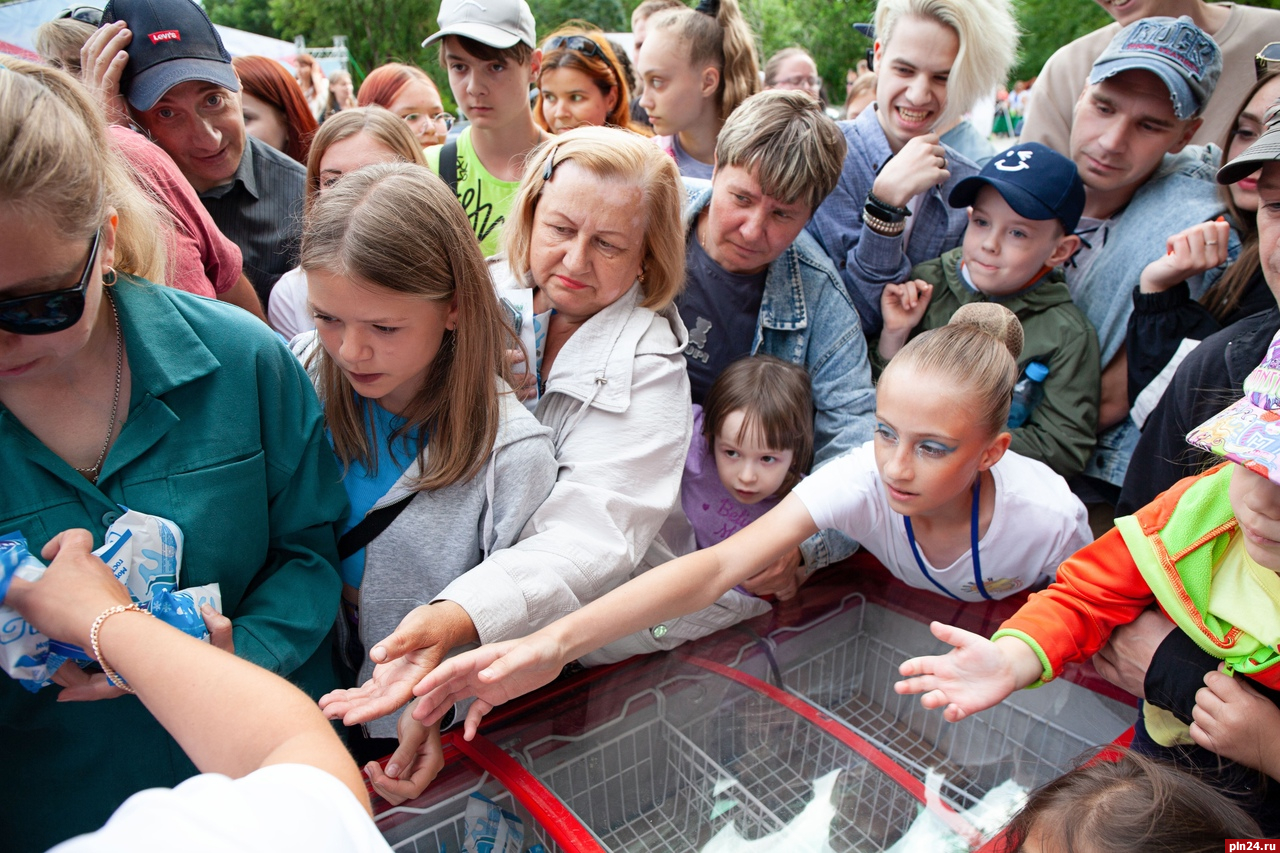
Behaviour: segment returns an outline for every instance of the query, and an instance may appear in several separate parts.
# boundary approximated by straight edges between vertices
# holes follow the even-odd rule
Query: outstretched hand
[[[464,739],[472,740],[483,716],[497,706],[549,683],[557,677],[566,662],[557,644],[537,633],[523,639],[485,645],[445,661],[415,687],[413,692],[421,698],[413,713],[421,721],[435,723],[457,702],[473,696],[477,699],[468,709],[464,729]]]
[[[927,709],[944,708],[944,719],[953,723],[998,704],[1016,690],[1036,681],[1039,671],[1039,660],[1029,646],[1014,637],[1006,637],[994,642],[974,633],[938,622],[932,622],[930,626],[933,636],[955,647],[945,655],[912,658],[901,665],[899,671],[907,679],[894,684],[898,694],[921,694],[921,705]],[[1021,650],[1030,656],[1030,666]]]
[[[378,643],[370,652],[370,658],[376,664],[370,679],[359,687],[333,691],[321,697],[318,705],[329,719],[341,719],[347,726],[365,723],[394,712],[412,699],[414,685],[435,669],[451,649],[477,639],[474,626],[465,611],[454,602],[443,601],[418,607],[405,616],[393,634]]]

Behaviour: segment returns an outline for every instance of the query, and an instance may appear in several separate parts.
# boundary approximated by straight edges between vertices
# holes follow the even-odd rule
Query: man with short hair
[[[1201,123],[1200,112],[1211,97],[1222,66],[1217,44],[1187,18],[1147,18],[1120,31],[1093,65],[1087,87],[1077,99],[1069,150],[1087,190],[1085,206],[1077,232],[1085,247],[1066,265],[1066,280],[1073,299],[1098,331],[1102,372],[1099,446],[1085,473],[1105,485],[1102,496],[1113,503],[1139,432],[1130,418],[1124,341],[1133,304],[1132,290],[1149,264],[1166,256],[1167,237],[1223,214],[1225,208],[1213,182],[1218,149],[1187,145]],[[1177,269],[1195,297],[1203,293],[1223,269]],[[1238,239],[1232,236],[1232,248],[1238,252]]]
[[[845,137],[816,101],[799,91],[771,90],[746,99],[717,136],[716,166],[711,185],[690,194],[686,248],[686,284],[676,304],[691,336],[686,355],[694,403],[700,403],[716,376],[731,362],[747,355],[768,354],[802,366],[809,372],[815,409],[814,458],[816,468],[872,439],[875,402],[866,342],[854,303],[829,257],[805,229],[813,213],[839,181],[845,158]],[[790,597],[797,578],[850,555],[857,545],[838,531],[826,530],[816,534],[774,568],[743,585],[752,592]]]
[[[198,194],[219,229],[242,249],[244,271],[264,306],[278,276],[296,265],[306,170],[290,158],[246,134],[239,95],[240,87],[229,55],[204,11],[190,0],[111,0],[103,11],[103,25],[82,51],[85,81],[107,107],[108,117],[116,123],[134,122],[171,157]]]
[[[1217,43],[1223,56],[1222,75],[1216,90],[1223,93],[1209,102],[1202,111],[1203,122],[1192,136],[1192,144],[1220,143],[1233,121],[1238,99],[1254,82],[1254,56],[1269,42],[1280,41],[1280,10],[1239,3],[1211,3],[1201,0],[1096,0],[1116,21],[1057,49],[1045,64],[1030,91],[1029,103],[1021,137],[1022,142],[1038,141],[1066,154],[1068,149],[1074,105],[1094,61],[1120,30],[1143,18],[1154,16],[1187,16]]]

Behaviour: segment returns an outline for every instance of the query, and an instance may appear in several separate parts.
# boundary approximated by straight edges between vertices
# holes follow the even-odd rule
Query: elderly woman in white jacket
[[[371,659],[379,664],[363,687],[331,694],[321,701],[326,714],[350,725],[383,715],[411,698],[411,688],[454,647],[523,636],[611,590],[642,570],[672,557],[657,533],[678,499],[681,472],[691,433],[689,389],[683,353],[688,337],[672,302],[685,277],[681,208],[684,193],[674,161],[643,139],[615,129],[584,127],[559,136],[532,156],[505,227],[512,286],[531,288],[538,342],[529,363],[538,385],[537,419],[551,430],[560,472],[548,498],[528,522],[515,546],[495,553],[447,586],[431,604],[412,610],[392,635],[370,649]],[[404,769],[413,747],[402,728],[402,743],[387,771]]]

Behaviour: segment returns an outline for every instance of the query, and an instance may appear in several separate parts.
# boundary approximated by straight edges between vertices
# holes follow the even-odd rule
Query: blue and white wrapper
[[[167,519],[122,508],[126,511],[107,529],[103,546],[92,552],[105,562],[119,581],[129,590],[132,600],[151,612],[159,601],[158,618],[197,638],[208,639],[200,611],[205,602],[221,612],[220,588],[215,584],[177,591],[181,565],[183,536],[177,525]],[[68,658],[85,664],[93,659],[80,647],[50,640],[23,619],[16,611],[1,604],[13,575],[34,582],[44,574],[46,566],[28,552],[26,540],[19,531],[0,537],[0,666],[32,693],[51,682],[51,676]]]

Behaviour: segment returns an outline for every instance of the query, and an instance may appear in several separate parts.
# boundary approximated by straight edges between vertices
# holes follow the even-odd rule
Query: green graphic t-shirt
[[[475,153],[470,140],[470,127],[463,130],[457,139],[457,196],[481,245],[484,256],[489,257],[501,251],[500,243],[503,224],[520,183],[497,180],[484,167]],[[440,173],[439,162],[442,145],[428,147],[425,152],[429,166],[436,174]]]

